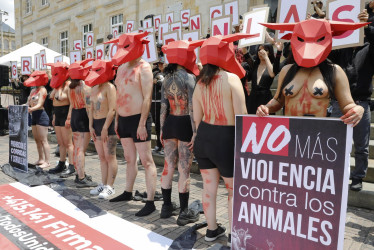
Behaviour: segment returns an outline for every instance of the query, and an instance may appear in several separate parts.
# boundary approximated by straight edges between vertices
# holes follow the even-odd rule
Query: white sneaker
[[[99,184],[97,187],[91,190],[90,189],[90,194],[93,195],[98,195],[104,190],[105,186],[103,184]]]
[[[101,199],[105,199],[109,197],[110,196],[115,194],[115,192],[114,188],[110,187],[111,186],[107,185],[103,188],[105,189],[99,194],[98,198]]]

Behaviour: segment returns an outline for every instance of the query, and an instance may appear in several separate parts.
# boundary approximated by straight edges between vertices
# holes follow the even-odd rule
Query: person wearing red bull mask
[[[197,79],[197,84],[193,96],[193,115],[197,130],[197,134],[194,142],[193,151],[198,163],[203,180],[203,192],[202,196],[204,213],[207,221],[208,227],[205,238],[206,241],[213,241],[225,234],[226,229],[218,224],[216,220],[216,202],[217,192],[220,176],[222,176],[228,192],[228,214],[230,229],[232,222],[234,156],[235,124],[235,115],[242,115],[247,113],[243,88],[240,79],[245,76],[245,71],[235,57],[234,47],[232,42],[244,38],[249,38],[258,35],[240,34],[234,34],[226,36],[215,36],[211,37],[204,42],[200,50],[200,58],[203,68]],[[228,245],[231,246],[231,234],[229,234]]]
[[[56,63],[49,63],[46,65],[51,66],[52,77],[50,85],[53,89],[50,96],[53,102],[54,112],[53,117],[52,124],[56,133],[57,140],[59,147],[60,154],[60,158],[58,163],[56,167],[49,170],[48,172],[52,174],[56,174],[60,173],[66,169],[65,160],[66,162],[66,155],[68,152],[69,162],[71,165],[73,162],[73,154],[74,148],[72,142],[72,133],[70,128],[65,128],[65,124],[69,110],[70,104],[68,96],[68,90],[70,82],[69,79],[68,70],[69,64],[62,62]]]
[[[117,137],[114,128],[114,122],[116,99],[116,89],[109,81],[114,79],[115,73],[115,69],[111,61],[96,60],[92,65],[92,68],[85,80],[86,85],[92,88],[91,90],[90,99],[91,102],[89,116],[89,123],[90,133],[100,160],[102,182],[94,189],[90,191],[90,195],[98,195],[98,198],[105,199],[115,194],[115,191],[113,186],[117,173],[118,165],[117,167],[116,152]]]
[[[145,50],[145,45],[150,42],[144,38],[149,33],[145,32],[143,33],[129,33],[123,34],[118,38],[111,41],[109,43],[118,42],[118,49],[112,60],[113,64],[119,66],[115,82],[117,89],[116,118],[115,129],[121,141],[122,146],[124,150],[124,155],[127,162],[126,175],[126,184],[125,191],[120,195],[110,200],[110,202],[128,201],[132,199],[132,193],[137,173],[137,151],[145,169],[147,193],[147,200],[145,206],[134,215],[139,216],[145,216],[155,211],[154,198],[157,176],[156,167],[152,157],[151,148],[151,127],[152,121],[150,111],[152,98],[153,78],[152,69],[150,64],[141,58]]]
[[[32,132],[36,143],[38,154],[38,161],[34,164],[42,168],[48,168],[50,165],[49,161],[50,153],[50,149],[47,137],[48,134],[49,118],[47,114],[44,109],[44,103],[47,96],[47,91],[44,86],[48,83],[48,75],[43,71],[34,71],[30,76],[24,83],[24,86],[29,87],[37,87],[31,91],[26,104],[29,108],[28,107],[28,112],[32,114]]]

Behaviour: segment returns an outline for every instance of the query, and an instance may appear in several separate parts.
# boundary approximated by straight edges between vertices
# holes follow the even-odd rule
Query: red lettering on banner
[[[45,66],[44,57],[46,55],[42,54],[41,55],[41,61],[43,68]]]
[[[230,14],[233,15],[233,6],[230,6]]]
[[[200,30],[200,17],[197,17],[196,22],[197,20],[196,24],[195,22],[192,18],[190,21],[191,30]]]
[[[294,22],[300,22],[300,17],[299,17],[296,5],[291,5],[290,8],[289,12],[288,12],[284,21],[284,23],[289,23],[291,19],[292,15],[294,18]],[[284,31],[280,31],[280,33],[284,33]]]
[[[167,21],[168,23],[172,23],[173,21],[171,18],[171,16],[168,16],[168,20]]]
[[[77,50],[81,50],[80,43],[76,43],[75,46],[76,51]]]
[[[211,19],[215,18],[214,17],[215,13],[220,14],[221,14],[221,11],[217,9],[213,11],[212,11],[211,15]]]
[[[249,118],[243,117],[243,133],[241,153],[250,152],[254,154],[267,154],[283,156],[288,156],[288,147],[291,137],[289,130],[289,119],[279,119],[273,120],[261,118],[260,117],[256,118],[251,117]]]
[[[145,47],[146,47],[147,58],[149,59],[151,57],[150,54],[149,43],[147,43]]]
[[[160,22],[161,24],[161,19],[160,18],[156,18],[154,21],[155,28],[158,29]]]
[[[87,54],[86,59],[91,58],[93,58],[92,52],[87,52]]]
[[[174,38],[170,38],[165,40],[165,45],[166,45],[171,42],[175,41],[175,39]]]
[[[248,34],[252,34],[250,33],[251,29],[252,20],[254,19],[250,18],[250,19],[249,18],[247,22],[247,26],[246,33]]]
[[[111,58],[116,54],[112,52],[115,51],[116,53],[118,44],[113,44],[111,47],[111,51],[110,52]],[[116,50],[113,49],[114,47],[115,49]]]
[[[30,62],[28,61],[23,61],[23,66],[22,64],[23,70],[23,72],[28,71],[26,72],[30,72],[29,65],[30,67]]]
[[[159,34],[161,42],[163,39],[163,27],[160,27]]]
[[[173,31],[181,28],[178,26],[176,26],[172,28],[172,32]]]
[[[87,44],[88,46],[92,46],[93,40],[92,42],[93,37],[92,36],[88,36],[87,39]]]
[[[101,59],[103,55],[103,51],[100,49],[101,50],[97,50],[96,53],[96,57],[97,59]]]
[[[224,23],[224,29],[223,33],[225,34],[222,34],[220,30],[217,25],[214,25],[213,28],[213,33],[214,37],[216,35],[227,35],[229,34],[229,27],[228,29],[229,24],[228,23]]]
[[[334,21],[338,21],[354,23],[354,20],[350,19],[340,19],[339,16],[340,13],[346,11],[350,12],[351,11],[354,9],[354,6],[350,5],[345,5],[336,9],[332,16],[332,20]],[[348,31],[347,31],[342,34],[338,36],[335,36],[332,38],[337,39],[342,39],[347,37],[351,35],[354,31],[352,30]]]
[[[126,33],[127,33],[131,32],[133,27],[133,24],[132,23],[128,23],[127,26],[126,30],[127,28]]]
[[[183,12],[182,18],[182,22],[183,24],[187,24],[189,20],[188,15],[186,18],[186,14],[187,15],[190,13],[186,12],[184,14]]]
[[[17,68],[16,65],[12,65],[13,70],[12,71],[13,76],[16,76],[17,72]]]

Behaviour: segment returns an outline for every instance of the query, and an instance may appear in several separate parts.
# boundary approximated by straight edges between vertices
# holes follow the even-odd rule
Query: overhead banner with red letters
[[[347,205],[349,170],[349,157],[352,146],[352,127],[346,125],[339,119],[306,118],[302,117],[278,117],[236,116],[236,125],[233,222],[232,235],[232,249],[343,249],[345,222]]]
[[[91,218],[59,194],[47,186],[29,187],[20,183],[15,183],[0,186],[0,249],[37,249],[42,250],[65,249],[167,249],[173,241],[169,239],[108,213],[99,217]]]

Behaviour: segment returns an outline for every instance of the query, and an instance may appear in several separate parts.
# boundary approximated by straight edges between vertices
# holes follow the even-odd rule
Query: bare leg
[[[67,148],[65,147],[64,140],[64,136],[62,132],[63,127],[57,126],[54,127],[54,128],[56,135],[57,140],[59,147],[60,155],[60,159],[58,159],[62,162],[65,162],[66,160],[66,154]]]
[[[202,169],[200,170],[202,175],[203,181],[203,197],[202,195],[204,213],[207,220],[209,230],[213,230],[217,229],[216,216],[216,199],[219,181],[219,176],[220,176],[219,172],[217,168],[213,168],[215,169]]]
[[[124,150],[124,155],[126,162],[127,160],[126,173],[126,184],[125,191],[128,192],[132,192],[133,190],[134,183],[138,172],[137,162],[136,161],[137,159],[136,148],[132,138],[122,138],[121,141],[122,146]]]
[[[96,137],[96,141],[94,142],[96,150],[98,154],[100,162],[101,172],[101,177],[102,183],[103,185],[107,185],[108,164],[105,158],[104,147],[101,137]]]
[[[85,177],[85,154],[88,144],[90,140],[90,136],[89,132],[80,132],[79,135],[78,139],[78,143],[79,147],[77,151],[77,162],[79,162],[79,168],[77,168],[78,172],[78,176],[81,180],[82,179]]]
[[[143,166],[144,166],[145,170],[146,179],[147,195],[147,200],[152,201],[154,200],[155,188],[156,190],[157,173],[155,163],[154,163],[151,151],[151,142],[149,141],[145,141],[147,142],[143,142],[135,143],[135,146],[138,152]]]
[[[40,126],[41,125],[36,125],[36,129],[37,131],[38,137],[40,140],[44,154],[44,156],[45,162],[39,167],[45,168],[50,166],[49,160],[50,154],[50,150],[48,141],[47,137],[48,133],[48,127]]]
[[[107,163],[107,177],[106,182],[109,186],[113,187],[116,176],[117,175],[118,167],[116,156],[117,135],[112,135],[108,137],[108,139],[106,145],[104,145],[105,158]]]
[[[79,164],[77,156],[78,156],[79,144],[79,134],[81,133],[77,132],[73,132],[73,143],[74,147],[73,156],[73,163],[77,172],[78,175],[78,166]]]
[[[178,168],[179,174],[178,189],[180,193],[184,193],[189,192],[190,186],[190,169],[192,164],[193,156],[192,152],[188,149],[188,145],[187,147],[188,142],[178,141],[178,149],[179,155]]]
[[[64,146],[68,154],[69,162],[69,164],[74,164],[73,157],[74,152],[73,154],[74,147],[72,141],[72,133],[71,129],[68,129],[64,127],[61,127],[62,137]],[[60,155],[61,157],[61,152]]]
[[[233,200],[233,178],[230,178],[222,177],[225,183],[226,188],[228,192],[228,209],[229,227],[229,233],[231,230],[232,222],[232,218]]]
[[[39,135],[37,131],[36,125],[33,125],[32,127],[32,131],[34,138],[34,139],[36,143],[38,154],[38,161],[34,164],[36,165],[40,165],[44,163],[44,157],[43,150],[40,138],[39,139]]]
[[[165,141],[164,139],[164,144],[165,162],[163,172],[161,178],[161,187],[164,189],[171,189],[172,187],[172,179],[174,174],[174,170],[177,164],[178,156],[178,141],[175,139],[166,139]]]

